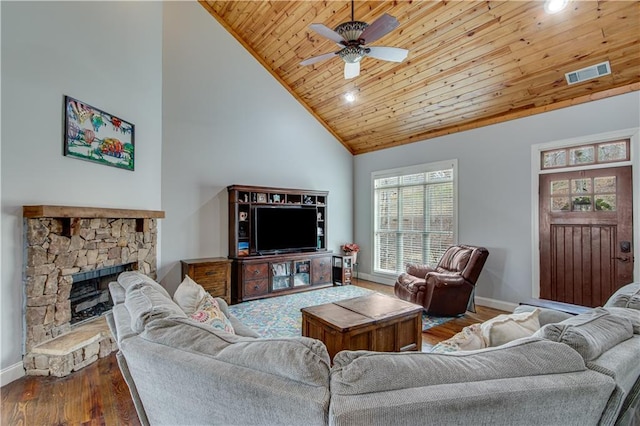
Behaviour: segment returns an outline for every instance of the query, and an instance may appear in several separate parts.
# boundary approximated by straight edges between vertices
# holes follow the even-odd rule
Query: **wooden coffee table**
[[[415,351],[421,349],[422,343],[422,306],[378,293],[321,305],[302,308],[302,335],[308,337],[319,339],[324,342],[332,359],[336,353],[342,350],[365,350],[389,352]]]

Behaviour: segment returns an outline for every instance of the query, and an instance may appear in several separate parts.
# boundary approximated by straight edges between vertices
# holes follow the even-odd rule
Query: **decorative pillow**
[[[203,287],[195,282],[187,274],[184,279],[175,292],[173,298],[174,302],[180,306],[187,315],[193,314],[206,297],[209,295]]]
[[[586,362],[597,358],[612,347],[633,336],[633,327],[629,319],[611,314],[603,308],[596,308],[586,313],[578,315],[556,324],[548,324],[536,332],[535,336],[566,344],[578,352]]]
[[[190,316],[190,318],[198,322],[209,325],[214,328],[233,334],[235,334],[235,331],[230,321],[222,311],[217,301],[214,297],[207,295],[202,301],[195,311]]]
[[[533,335],[540,327],[539,319],[538,318],[540,310],[536,309],[530,312],[510,314],[502,314],[481,324],[482,334],[488,346],[492,347],[501,345],[517,339]]]
[[[435,353],[441,353],[461,351],[467,351],[481,349],[487,347],[487,344],[482,334],[481,324],[477,323],[463,328],[462,331],[450,338],[435,345],[430,352]]]

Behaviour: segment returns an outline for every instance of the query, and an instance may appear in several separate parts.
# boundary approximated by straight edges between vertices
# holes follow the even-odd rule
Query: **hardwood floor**
[[[0,388],[1,404],[1,425],[140,425],[126,384],[120,372],[114,353],[64,378],[29,376],[24,377]],[[423,350],[454,335],[465,326],[492,318],[505,312],[480,306],[477,313],[469,313],[423,333]],[[393,287],[360,280],[354,284],[388,294],[393,294]]]

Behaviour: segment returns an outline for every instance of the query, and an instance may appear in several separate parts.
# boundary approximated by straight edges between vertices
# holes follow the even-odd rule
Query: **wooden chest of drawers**
[[[220,258],[208,258],[181,260],[182,270],[182,276],[188,275],[214,297],[220,297],[230,304],[231,261],[226,258],[218,257]]]

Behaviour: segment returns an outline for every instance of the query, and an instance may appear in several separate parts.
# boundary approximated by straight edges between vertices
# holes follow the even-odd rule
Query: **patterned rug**
[[[253,329],[263,337],[290,337],[301,336],[301,327],[302,319],[300,309],[304,307],[313,306],[365,295],[374,291],[353,285],[348,286],[339,286],[251,301],[229,306],[230,312],[246,325]],[[423,331],[451,320],[454,317],[438,317],[428,316],[423,312],[422,320],[423,326]]]

